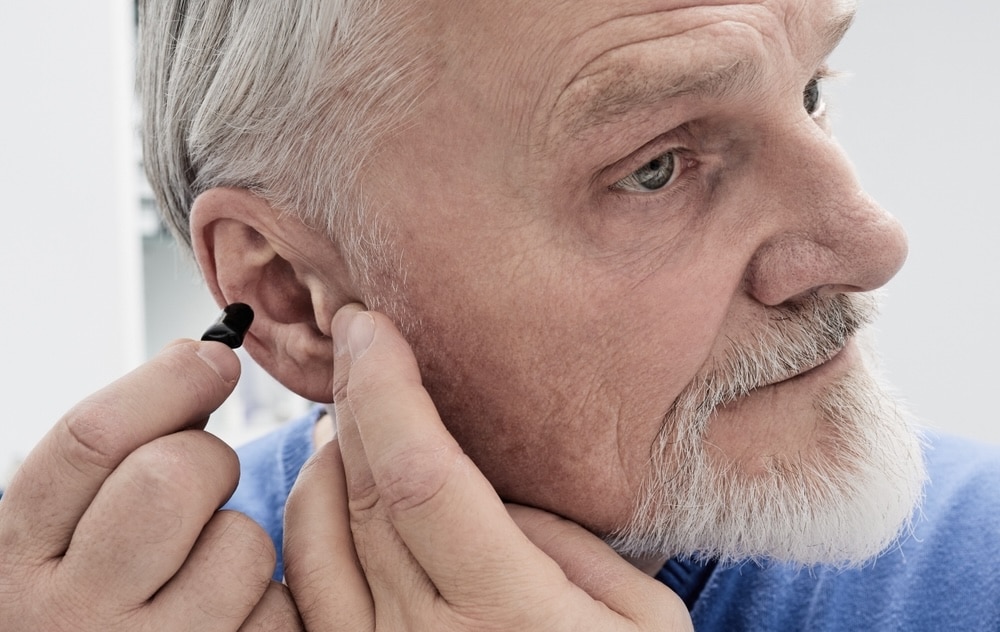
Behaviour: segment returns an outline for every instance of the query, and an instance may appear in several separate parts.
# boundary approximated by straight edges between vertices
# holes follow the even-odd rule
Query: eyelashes
[[[671,150],[657,156],[632,173],[613,184],[611,189],[637,193],[651,193],[671,186],[679,177],[683,169],[677,150]]]
[[[609,186],[609,191],[646,195],[664,191],[674,186],[691,167],[692,160],[685,156],[686,150],[682,147],[676,146],[656,155],[641,166]],[[802,105],[808,115],[820,124],[824,121],[829,108],[824,95],[823,85],[826,80],[840,75],[823,65],[805,85],[802,92]]]

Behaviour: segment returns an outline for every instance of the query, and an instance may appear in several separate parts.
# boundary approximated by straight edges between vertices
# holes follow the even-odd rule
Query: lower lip
[[[774,386],[796,382],[806,382],[824,378],[830,374],[837,372],[850,365],[856,360],[858,353],[855,342],[851,339],[842,349],[828,360],[810,369],[785,380],[774,384]]]

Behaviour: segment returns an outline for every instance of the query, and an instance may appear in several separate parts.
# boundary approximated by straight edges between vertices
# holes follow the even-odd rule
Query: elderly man
[[[937,438],[925,466],[920,439],[873,375],[863,332],[875,315],[871,292],[893,277],[906,255],[900,226],[862,191],[828,127],[821,89],[828,57],[854,18],[847,0],[555,2],[191,2],[148,2],[141,12],[141,71],[147,167],[165,214],[193,252],[218,303],[249,302],[258,314],[245,344],[255,359],[288,387],[325,407],[241,452],[243,478],[228,511],[215,511],[234,491],[237,466],[233,453],[198,428],[238,378],[235,356],[218,343],[181,342],[73,410],[32,454],[0,505],[4,629],[619,630],[713,630],[996,629],[1000,624],[998,456],[994,451]],[[929,471],[926,502],[912,522]]]

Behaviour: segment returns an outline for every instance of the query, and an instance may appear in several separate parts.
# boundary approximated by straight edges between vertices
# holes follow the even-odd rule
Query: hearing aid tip
[[[252,308],[244,303],[234,303],[225,307],[219,317],[204,333],[201,338],[202,341],[214,341],[221,342],[233,349],[240,347],[243,343],[245,336],[253,321],[254,315]]]

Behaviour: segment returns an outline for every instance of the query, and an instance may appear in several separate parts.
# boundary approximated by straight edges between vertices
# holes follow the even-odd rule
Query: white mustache
[[[810,295],[795,303],[773,308],[765,326],[746,341],[733,341],[723,357],[717,360],[689,384],[667,412],[666,419],[675,419],[678,413],[705,421],[717,407],[733,402],[756,389],[788,379],[819,365],[837,355],[861,329],[874,321],[878,313],[876,296],[872,293],[844,293],[828,296]]]

